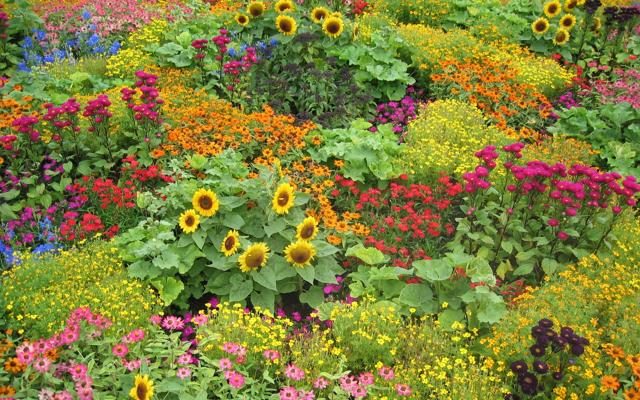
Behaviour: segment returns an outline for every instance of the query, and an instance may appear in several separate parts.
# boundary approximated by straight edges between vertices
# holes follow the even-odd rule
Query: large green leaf
[[[416,275],[427,280],[432,282],[437,281],[443,281],[449,279],[449,278],[453,272],[454,266],[452,262],[449,259],[445,258],[444,259],[424,260],[418,260],[413,263]]]

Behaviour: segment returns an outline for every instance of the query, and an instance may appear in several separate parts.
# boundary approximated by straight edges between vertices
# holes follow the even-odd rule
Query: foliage
[[[640,175],[640,166],[638,162],[638,154],[640,154],[640,142],[637,137],[640,133],[640,110],[632,107],[629,103],[604,104],[592,109],[581,107],[574,107],[570,109],[563,110],[558,113],[559,118],[549,130],[555,134],[564,134],[589,142],[595,149],[599,150],[599,158],[601,163],[626,174]]]
[[[152,313],[157,310],[158,303],[154,294],[139,280],[128,278],[117,249],[110,243],[102,242],[93,242],[82,248],[61,251],[57,254],[31,255],[23,255],[20,263],[9,270],[3,272],[1,296],[7,310],[8,326],[21,334],[36,338],[55,333],[61,328],[70,311],[78,307],[92,306],[106,317],[114,321],[113,330],[119,331],[131,329],[147,320]]]
[[[417,118],[410,123],[404,139],[405,143],[400,160],[410,172],[420,178],[430,177],[437,177],[439,173],[451,171],[458,175],[471,169],[475,162],[472,156],[474,151],[491,143],[500,143],[505,141],[506,137],[495,128],[486,124],[483,115],[476,107],[459,100],[438,100],[422,107],[419,112]]]

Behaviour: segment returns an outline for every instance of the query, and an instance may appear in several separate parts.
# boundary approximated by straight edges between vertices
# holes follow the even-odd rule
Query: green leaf
[[[452,325],[456,322],[463,322],[465,319],[465,313],[461,310],[450,309],[446,309],[446,310],[439,314],[438,320],[443,330],[448,331],[452,331]]]
[[[550,275],[554,274],[557,269],[559,268],[560,264],[554,259],[548,258],[544,258],[541,265],[543,270],[544,271],[546,275]]]
[[[182,281],[177,280],[176,278],[171,277],[168,277],[150,282],[158,289],[160,298],[164,301],[165,306],[169,306],[172,302],[176,300],[180,294],[184,289],[184,285]]]
[[[519,265],[512,273],[516,276],[520,276],[529,274],[533,271],[534,265],[533,261],[528,263],[524,263]]]
[[[400,302],[411,307],[414,307],[422,309],[424,304],[430,304],[433,300],[433,293],[431,289],[428,285],[424,284],[409,284],[400,292],[399,301]]]
[[[206,231],[203,229],[199,229],[197,230],[191,234],[191,237],[198,248],[201,249],[203,248],[207,235]]]
[[[449,278],[453,272],[454,266],[449,259],[443,258],[445,259],[423,260],[414,261],[413,265],[416,269],[416,275],[432,282],[437,281],[443,281],[449,279]]]
[[[341,273],[335,271],[341,271],[342,269],[339,265],[336,260],[331,257],[325,257],[320,259],[315,268],[315,279],[323,283],[329,283],[336,284],[336,274]]]
[[[179,266],[180,260],[177,254],[167,249],[163,253],[158,256],[154,257],[152,261],[153,265],[161,269],[165,269],[176,268]]]
[[[275,291],[277,291],[277,278],[275,269],[271,265],[267,265],[258,271],[252,271],[251,275],[254,281],[268,289]]]
[[[357,258],[369,265],[373,265],[382,263],[386,261],[386,256],[380,251],[373,247],[365,248],[362,244],[358,244],[352,247],[347,250],[346,255],[347,257],[352,256]]]
[[[315,268],[312,266],[307,266],[303,268],[295,268],[297,274],[303,278],[303,279],[311,284],[313,284],[315,276]]]
[[[301,302],[307,304],[314,309],[321,305],[324,301],[324,294],[322,288],[317,286],[312,287],[306,292],[300,294],[299,298]]]
[[[250,295],[253,290],[253,282],[251,279],[247,279],[238,283],[239,282],[232,282],[231,289],[229,295],[229,302],[236,302],[241,301],[245,299]]]
[[[278,218],[264,226],[264,231],[268,237],[270,237],[274,234],[281,232],[286,229],[286,221],[282,218]]]
[[[232,213],[227,213],[224,218],[222,224],[223,222],[223,225],[232,229],[238,230],[244,226],[245,222],[243,218],[238,214]]]
[[[501,244],[501,248],[508,254],[512,254],[511,253],[513,250],[513,245],[510,241],[506,240],[503,240]]]
[[[275,303],[275,293],[269,290],[259,291],[254,291],[251,295],[251,302],[254,306],[258,306],[264,309],[267,309],[273,312]]]
[[[312,243],[316,249],[316,253],[317,257],[322,258],[332,255],[338,252],[339,250],[338,248],[324,241],[318,240],[313,240]]]
[[[497,268],[496,271],[497,276],[501,279],[504,280],[505,277],[507,273],[513,270],[513,268],[510,262],[507,258],[507,260],[502,261]]]

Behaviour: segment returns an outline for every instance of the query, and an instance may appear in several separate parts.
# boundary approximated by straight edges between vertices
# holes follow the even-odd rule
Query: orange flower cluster
[[[603,393],[611,392],[618,393],[623,386],[621,382],[629,382],[633,383],[622,390],[625,399],[631,400],[640,399],[640,354],[632,355],[627,355],[622,348],[609,343],[602,346],[606,354],[610,356],[614,361],[613,365],[617,368],[612,375],[606,375],[601,378],[600,385],[600,391]]]
[[[477,107],[492,120],[493,124],[511,136],[516,137],[522,136],[515,128],[526,126],[534,126],[549,116],[552,106],[548,99],[532,85],[518,82],[517,77],[517,71],[510,67],[508,63],[489,59],[485,60],[481,63],[476,61],[448,59],[439,63],[442,73],[432,74],[431,78],[434,83],[434,90],[444,91],[447,95],[456,97],[462,100],[466,100]]]
[[[31,113],[31,108],[29,105],[32,99],[30,97],[26,97],[23,103],[20,103],[10,98],[0,98],[0,132],[6,129],[11,129],[13,121],[21,116]]]

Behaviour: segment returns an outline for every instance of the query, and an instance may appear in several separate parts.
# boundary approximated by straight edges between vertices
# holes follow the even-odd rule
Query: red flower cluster
[[[392,262],[394,266],[409,268],[413,261],[419,259],[429,259],[429,253],[438,250],[444,237],[452,235],[455,231],[455,227],[449,221],[448,215],[456,198],[462,191],[462,185],[452,182],[448,176],[442,176],[434,187],[422,184],[408,184],[404,182],[392,182],[386,190],[372,188],[360,193],[356,209],[362,213],[362,218],[370,224],[371,234],[365,240],[365,244],[372,245],[384,253],[392,256]]]
[[[105,227],[100,217],[90,213],[83,213],[81,217],[79,213],[74,211],[68,211],[63,216],[64,219],[60,226],[60,235],[62,239],[68,241],[81,240],[90,237],[96,233],[103,232],[110,238],[117,234],[119,228],[116,224],[106,231],[104,231]]]

